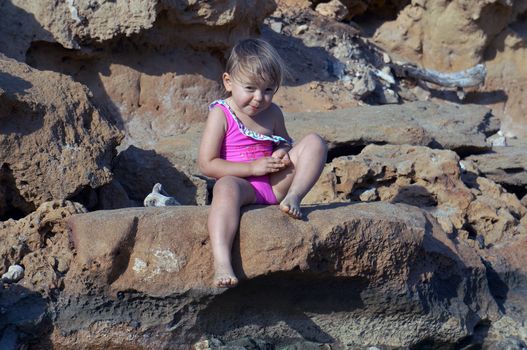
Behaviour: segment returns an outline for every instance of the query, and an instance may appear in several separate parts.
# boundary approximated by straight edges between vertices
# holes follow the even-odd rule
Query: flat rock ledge
[[[291,219],[274,206],[250,206],[243,212],[239,232],[233,247],[234,267],[242,282],[234,289],[211,288],[213,274],[211,251],[206,225],[208,207],[187,206],[159,208],[134,208],[96,212],[72,216],[68,222],[76,256],[65,280],[65,289],[55,304],[54,329],[50,341],[60,349],[98,349],[102,347],[126,349],[187,348],[198,341],[212,337],[227,341],[247,336],[271,341],[275,344],[301,338],[322,343],[335,344],[335,348],[372,345],[394,347],[403,347],[430,343],[456,343],[473,332],[477,322],[499,318],[499,312],[488,286],[485,267],[474,250],[465,244],[452,242],[429,214],[413,206],[377,202],[318,205],[304,208],[307,217],[303,221]]]

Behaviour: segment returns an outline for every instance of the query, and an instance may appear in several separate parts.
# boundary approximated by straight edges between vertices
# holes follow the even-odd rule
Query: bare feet
[[[296,219],[301,219],[302,217],[302,213],[300,209],[300,199],[295,195],[291,194],[287,194],[280,204],[280,209],[287,214],[292,217]]]
[[[216,287],[223,288],[230,288],[234,287],[238,284],[238,280],[233,272],[231,267],[219,267],[215,269],[214,284]]]

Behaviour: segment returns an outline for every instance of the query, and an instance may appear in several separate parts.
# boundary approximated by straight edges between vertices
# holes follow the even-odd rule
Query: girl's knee
[[[217,180],[214,185],[213,191],[214,193],[218,192],[225,191],[231,192],[237,190],[238,186],[236,182],[235,177],[231,176],[224,176]]]
[[[311,133],[307,135],[306,136],[305,138],[307,146],[313,149],[318,150],[325,152],[327,152],[327,144],[326,142],[319,134],[315,133]]]
[[[240,182],[240,178],[232,176],[224,176],[216,181],[213,190],[213,197],[217,197],[228,198],[236,199],[242,196],[242,190]]]

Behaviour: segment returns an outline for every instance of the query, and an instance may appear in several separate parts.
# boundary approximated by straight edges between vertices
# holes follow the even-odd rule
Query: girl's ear
[[[223,73],[222,78],[225,90],[228,92],[231,92],[232,90],[232,81],[231,76],[227,73]]]

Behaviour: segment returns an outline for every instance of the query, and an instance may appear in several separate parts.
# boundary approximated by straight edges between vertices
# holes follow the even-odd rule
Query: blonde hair
[[[275,49],[266,41],[259,39],[246,39],[237,43],[233,48],[228,59],[226,66],[226,72],[235,79],[238,77],[246,77],[258,83],[269,83],[275,85],[277,91],[283,81],[284,75],[287,73],[285,63]]]

